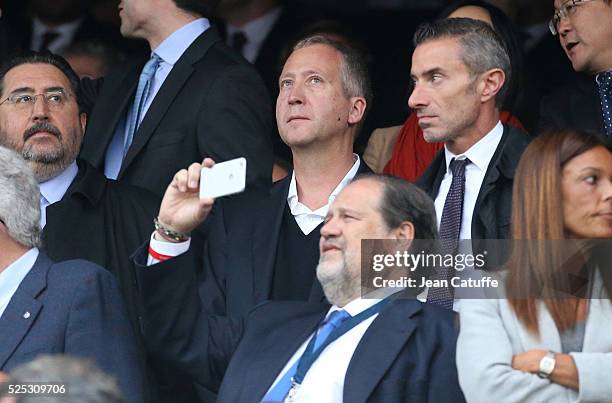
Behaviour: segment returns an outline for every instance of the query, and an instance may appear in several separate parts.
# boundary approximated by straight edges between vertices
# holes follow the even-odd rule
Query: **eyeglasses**
[[[562,18],[567,18],[574,14],[578,6],[594,0],[568,0],[560,6],[560,9],[556,10],[552,18],[549,22],[549,28],[552,34],[555,35],[559,34],[558,28]]]
[[[66,105],[71,95],[66,93],[64,90],[56,90],[39,94],[23,93],[16,93],[12,94],[1,102],[0,105],[6,104],[11,106],[20,111],[32,110],[38,98],[42,95],[42,99],[50,110],[60,110]]]

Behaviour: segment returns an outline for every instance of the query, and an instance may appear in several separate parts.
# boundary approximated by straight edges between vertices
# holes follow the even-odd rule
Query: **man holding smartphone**
[[[178,186],[182,177],[198,178],[202,166],[213,166],[213,161],[209,159],[178,172],[166,191],[157,221],[158,227],[147,249],[142,249],[135,260],[139,265],[158,263],[152,270],[189,265],[204,269],[204,280],[201,286],[204,309],[216,315],[239,317],[244,315],[254,306],[263,300],[324,300],[323,290],[315,277],[315,269],[319,256],[319,232],[330,205],[340,191],[359,173],[371,171],[353,152],[353,143],[364,117],[371,94],[370,82],[363,56],[348,43],[317,35],[299,41],[286,62],[279,80],[280,91],[276,107],[278,128],[283,140],[293,151],[294,171],[284,179],[276,183],[265,196],[247,193],[217,202],[207,222],[206,238],[202,247],[196,239],[189,239],[190,233],[208,217],[214,200],[198,198],[199,182],[193,179]]]

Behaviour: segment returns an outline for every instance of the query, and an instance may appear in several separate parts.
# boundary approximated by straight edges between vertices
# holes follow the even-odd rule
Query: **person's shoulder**
[[[79,284],[86,280],[97,279],[104,281],[113,281],[113,276],[109,271],[94,263],[81,259],[75,259],[59,262],[52,262],[48,274],[48,278],[51,280],[58,280],[63,284]]]

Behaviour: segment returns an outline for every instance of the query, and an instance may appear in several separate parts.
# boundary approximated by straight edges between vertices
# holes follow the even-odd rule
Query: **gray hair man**
[[[502,103],[511,71],[508,53],[497,35],[489,25],[480,21],[463,18],[451,18],[420,26],[414,36],[415,48],[412,63],[411,74],[414,84],[414,89],[409,99],[409,105],[414,111],[427,142],[444,142],[445,146],[417,182],[434,200],[441,239],[505,239],[509,233],[513,172],[522,152],[528,143],[528,136],[519,130],[503,125],[499,119],[499,107]],[[430,291],[427,299],[449,308],[453,306],[454,293],[452,289]],[[440,275],[445,278],[454,275],[450,269]]]
[[[38,247],[40,243],[38,184],[28,164],[15,152],[0,146],[0,251],[0,323],[0,372],[7,372],[40,354],[49,353],[70,354],[93,359],[100,367],[117,377],[127,401],[141,402],[143,397],[143,374],[133,331],[128,320],[124,304],[114,279],[110,273],[98,266],[83,260],[74,260],[56,263],[49,259]]]

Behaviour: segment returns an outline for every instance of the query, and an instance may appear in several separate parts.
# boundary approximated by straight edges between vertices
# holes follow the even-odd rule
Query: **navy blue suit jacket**
[[[192,379],[200,391],[219,391],[217,402],[260,402],[282,368],[299,347],[315,330],[329,308],[329,304],[298,302],[269,302],[258,306],[245,318],[214,316],[203,311],[192,269],[185,267],[150,267],[140,269],[138,273],[145,310],[144,324],[145,339],[151,352],[180,369]],[[453,312],[414,300],[396,299],[387,305],[366,331],[351,359],[344,383],[344,402],[464,402],[463,396],[458,383],[455,356],[457,332]]]
[[[40,354],[63,354],[91,358],[103,370],[115,376],[121,388],[126,402],[142,402],[143,374],[132,328],[128,320],[126,310],[112,274],[98,266],[84,260],[72,260],[56,264],[41,252],[32,268],[21,283],[0,319],[0,370],[8,372],[17,366],[30,361]]]

